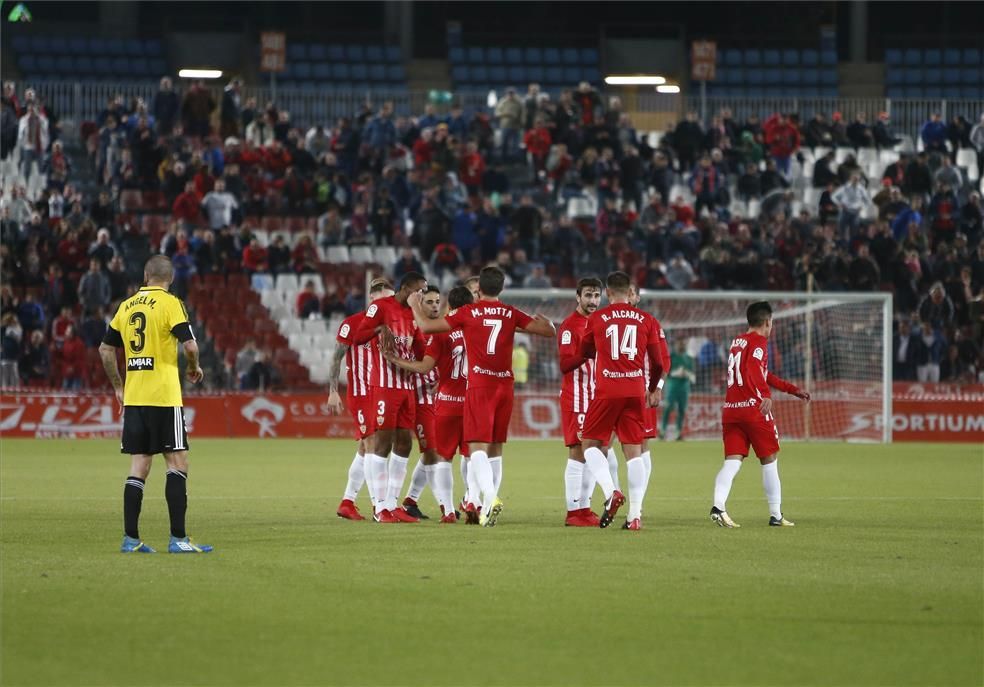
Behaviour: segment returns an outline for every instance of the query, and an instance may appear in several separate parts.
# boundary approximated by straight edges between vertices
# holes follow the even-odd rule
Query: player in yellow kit
[[[116,397],[123,407],[123,426],[121,452],[131,455],[131,469],[124,486],[124,518],[125,534],[121,548],[124,553],[154,553],[139,537],[138,524],[145,484],[155,454],[163,453],[167,467],[165,493],[170,518],[171,536],[169,547],[170,553],[208,553],[213,547],[191,542],[185,531],[185,514],[187,506],[188,442],[183,413],[177,351],[179,341],[187,358],[187,379],[194,383],[202,381],[203,373],[199,363],[198,348],[183,302],[167,291],[174,277],[173,265],[167,257],[158,254],[147,261],[144,273],[145,285],[136,294],[122,301],[99,348],[104,368],[114,388]],[[117,366],[117,348],[125,349],[126,379],[124,384]]]

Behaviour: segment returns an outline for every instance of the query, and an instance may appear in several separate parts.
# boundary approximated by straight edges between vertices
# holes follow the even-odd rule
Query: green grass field
[[[758,463],[747,462],[736,482],[729,510],[743,529],[719,530],[707,518],[712,481],[721,461],[718,443],[658,444],[642,532],[563,528],[563,449],[553,443],[515,442],[507,451],[502,495],[507,504],[497,528],[353,523],[334,517],[353,447],[352,442],[193,440],[188,531],[218,549],[211,556],[120,555],[122,485],[128,464],[113,441],[4,440],[0,476],[2,547],[2,685],[980,685],[984,682],[982,620],[984,573],[984,455],[980,446],[787,444],[780,462],[786,514],[798,527],[768,528]],[[141,532],[148,544],[166,549],[167,523],[162,465],[155,465],[144,502]],[[424,493],[424,512],[437,512],[431,495]]]

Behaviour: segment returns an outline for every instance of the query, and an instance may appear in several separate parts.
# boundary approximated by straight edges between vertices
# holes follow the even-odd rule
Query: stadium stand
[[[2,358],[5,383],[60,386],[67,376],[60,337],[66,322],[77,324],[88,347],[84,385],[103,385],[95,350],[101,318],[140,281],[143,262],[155,251],[171,256],[178,270],[175,292],[185,298],[202,335],[209,385],[231,389],[241,382],[235,367],[250,338],[269,353],[278,387],[305,388],[325,382],[330,344],[340,318],[364,307],[366,275],[422,270],[444,289],[491,261],[504,267],[512,285],[571,287],[578,276],[624,268],[647,289],[893,290],[898,320],[929,320],[964,362],[951,382],[979,376],[984,272],[980,195],[984,124],[966,108],[931,118],[931,103],[907,114],[925,119],[897,131],[887,112],[763,112],[767,104],[715,108],[704,122],[693,112],[664,129],[639,131],[619,100],[584,84],[546,99],[530,88],[510,114],[480,105],[421,104],[408,116],[379,101],[369,107],[350,102],[346,117],[296,118],[269,102],[258,107],[233,83],[220,92],[187,87],[173,96],[153,89],[112,97],[91,121],[79,122],[73,136],[62,136],[56,110],[37,92],[8,85],[4,88],[5,121],[19,124],[5,139],[2,173]],[[514,68],[564,69],[576,59],[579,80],[598,55],[579,51],[464,46],[451,52],[453,66]],[[724,69],[787,69],[824,69],[822,51],[723,52]],[[306,43],[303,53],[312,64],[334,52],[358,61],[360,52]],[[359,46],[363,60],[397,58],[382,46]],[[92,256],[110,286],[104,298],[98,277],[84,278]],[[519,141],[505,136],[503,116],[520,120]],[[167,101],[188,106],[168,117]],[[108,57],[121,48],[96,45]],[[486,87],[508,81],[464,81]],[[187,134],[202,125],[205,137]],[[942,53],[941,68],[955,56]]]

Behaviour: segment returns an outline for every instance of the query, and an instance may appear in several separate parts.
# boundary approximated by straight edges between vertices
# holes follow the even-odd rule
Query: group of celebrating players
[[[358,447],[337,516],[352,520],[364,520],[355,503],[363,484],[367,486],[375,521],[382,523],[416,522],[425,517],[417,503],[428,485],[440,506],[441,522],[494,526],[501,514],[502,457],[513,405],[512,353],[516,331],[558,339],[559,364],[564,375],[560,397],[565,443],[569,451],[565,474],[566,526],[608,528],[626,499],[619,484],[614,438],[621,444],[628,476],[628,512],[623,529],[641,530],[642,507],[652,470],[648,441],[657,437],[657,409],[670,360],[665,333],[655,316],[638,308],[639,292],[626,273],[614,272],[605,281],[588,277],[577,283],[575,311],[558,328],[542,314],[532,316],[499,299],[506,277],[498,267],[485,267],[479,275],[450,290],[446,299],[418,273],[405,274],[397,290],[384,278],[371,282],[368,309],[346,319],[339,328],[330,379],[329,405],[337,413],[344,408],[338,389],[342,358],[347,366],[347,408],[355,423]],[[762,301],[747,308],[748,330],[735,338],[729,350],[727,392],[722,414],[725,461],[715,480],[711,519],[721,527],[738,528],[725,506],[732,484],[751,446],[760,460],[771,526],[793,526],[782,514],[777,461],[779,437],[772,411],[771,387],[809,401],[810,394],[768,372],[768,339],[773,326],[771,306]],[[461,454],[460,471],[466,490],[457,508],[454,503],[452,460]],[[421,452],[405,499],[400,500],[415,435]],[[599,516],[590,507],[595,487],[601,488],[605,502]],[[603,286],[609,303],[601,307]]]

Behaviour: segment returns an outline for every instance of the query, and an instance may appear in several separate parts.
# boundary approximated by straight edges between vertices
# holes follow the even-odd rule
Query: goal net
[[[774,392],[775,414],[782,439],[825,440],[891,441],[891,294],[764,292],[643,292],[640,307],[654,314],[665,328],[671,352],[682,339],[695,363],[695,379],[690,388],[683,434],[685,439],[720,439],[720,407],[724,399],[730,341],[747,329],[745,310],[751,302],[768,299],[774,310],[774,326],[769,349],[769,371],[811,392],[813,401],[808,404],[778,391]],[[521,334],[516,343],[528,352],[514,357],[514,368],[528,365],[526,375],[517,369],[517,394],[510,434],[517,438],[558,438],[562,437],[558,399],[561,380],[555,341]],[[506,290],[501,298],[531,313],[540,312],[559,324],[575,309],[574,290]],[[676,438],[675,413],[665,429],[660,409],[660,428],[670,438]]]

